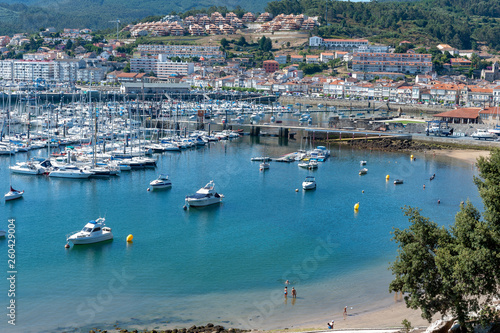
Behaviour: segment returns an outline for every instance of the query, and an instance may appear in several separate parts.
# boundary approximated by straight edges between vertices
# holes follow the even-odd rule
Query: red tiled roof
[[[485,110],[481,110],[480,113],[483,114],[495,114],[495,115],[499,114],[500,110],[500,108],[498,107],[487,107],[483,109]]]
[[[122,73],[118,75],[117,76],[117,77],[126,78],[133,78],[139,73]]]
[[[481,110],[481,108],[460,108],[462,109],[457,109],[433,115],[436,117],[457,118],[476,119],[479,117],[479,113]]]

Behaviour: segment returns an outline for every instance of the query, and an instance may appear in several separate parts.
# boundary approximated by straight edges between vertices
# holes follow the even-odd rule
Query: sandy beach
[[[425,154],[432,154],[436,156],[444,156],[469,162],[474,163],[476,162],[477,158],[481,156],[485,157],[489,156],[490,152],[486,150],[450,150],[432,150]]]
[[[332,318],[315,323],[295,326],[287,329],[286,332],[295,331],[321,331],[327,329],[327,322],[332,319],[335,321],[334,330],[354,330],[377,329],[388,329],[401,328],[403,319],[408,320],[414,328],[424,329],[431,324],[421,317],[421,312],[418,310],[414,310],[407,308],[405,303],[401,296],[393,304],[375,311],[360,312],[355,309],[348,308],[345,318],[342,312],[332,314]],[[440,316],[435,316],[434,320],[440,319]],[[279,330],[273,331],[274,332],[281,332]]]

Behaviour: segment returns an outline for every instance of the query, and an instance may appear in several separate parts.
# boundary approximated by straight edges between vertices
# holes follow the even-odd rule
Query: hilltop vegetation
[[[318,16],[321,24],[313,33],[322,36],[357,37],[368,37],[370,41],[394,44],[404,39],[408,40],[416,45],[426,45],[430,43],[443,42],[460,49],[467,49],[476,48],[478,44],[483,42],[491,48],[500,51],[500,26],[498,17],[500,12],[500,0],[429,0],[398,2],[372,2],[366,3],[360,2],[313,0],[283,0],[269,2],[265,9],[274,15],[281,13],[292,14],[303,13],[310,16]]]
[[[493,49],[500,52],[500,0],[431,0],[358,2],[321,0],[289,0],[271,1],[266,4],[265,0],[247,3],[240,0],[188,0],[180,2],[154,0],[134,1],[102,0],[62,1],[49,0],[43,3],[26,1],[22,4],[0,3],[0,34],[11,34],[17,32],[35,32],[44,27],[53,26],[57,29],[68,28],[90,28],[94,30],[108,29],[111,33],[115,27],[113,22],[119,17],[122,26],[148,17],[156,19],[171,13],[178,13],[184,16],[201,12],[209,13],[217,10],[223,13],[231,10],[241,17],[246,11],[261,12],[265,10],[274,15],[280,14],[301,13],[311,16],[318,16],[321,26],[316,28],[313,34],[326,37],[340,37],[349,38],[360,37],[367,38],[371,41],[395,45],[402,40],[407,40],[418,46],[442,42],[460,49],[476,48],[483,43]]]

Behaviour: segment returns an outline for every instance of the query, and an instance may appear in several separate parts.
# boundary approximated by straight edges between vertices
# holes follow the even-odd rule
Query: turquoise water
[[[277,145],[277,138],[256,138],[245,137],[229,142],[213,143],[207,148],[160,155],[157,168],[122,173],[120,177],[82,181],[18,175],[12,175],[13,187],[26,190],[23,200],[1,204],[0,228],[6,230],[8,217],[16,220],[16,261],[18,271],[16,284],[17,326],[11,327],[5,318],[0,321],[0,330],[27,332],[71,330],[76,327],[129,327],[152,328],[162,326],[179,327],[210,322],[246,328],[270,328],[285,327],[332,318],[347,305],[355,312],[369,311],[377,304],[390,304],[388,263],[394,259],[396,247],[390,240],[392,227],[406,227],[409,223],[400,210],[403,205],[419,206],[425,215],[445,226],[452,221],[461,201],[469,198],[481,208],[480,199],[471,178],[477,172],[470,163],[416,154],[417,159],[411,162],[408,153],[388,153],[332,148],[333,157],[313,171],[298,168],[296,164],[272,163],[269,171],[259,172],[259,163],[249,161],[252,156],[277,156],[297,150],[299,144]],[[64,249],[66,235],[82,228],[86,222],[103,215],[115,238],[112,242]],[[183,210],[185,196],[194,192],[213,179],[217,190],[226,196],[222,204],[206,208]],[[169,174],[174,186],[168,190],[148,192],[149,183],[161,172]],[[8,191],[8,157],[0,159],[0,188]],[[297,300],[283,300],[283,286],[286,279],[299,291]],[[318,184],[317,190],[304,192],[300,184],[308,174],[314,174]],[[5,277],[7,273],[7,240],[0,241],[0,256]],[[8,306],[6,278],[0,284],[3,306]],[[359,160],[367,160],[368,175],[359,176]],[[403,177],[404,185],[395,186],[391,181]],[[126,244],[127,234],[134,234],[134,243]],[[26,160],[26,155],[18,154],[12,160]],[[359,201],[360,211],[354,214],[353,207]],[[430,183],[429,176],[435,173],[437,177]],[[384,179],[388,173],[392,179],[389,183]]]

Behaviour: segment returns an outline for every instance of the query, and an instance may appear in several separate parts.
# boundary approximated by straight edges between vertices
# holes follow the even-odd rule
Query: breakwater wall
[[[411,114],[415,116],[420,116],[425,117],[425,116],[447,111],[454,108],[441,105],[410,104],[404,103],[388,103],[383,101],[369,100],[359,100],[337,99],[333,99],[321,97],[316,98],[312,97],[281,96],[278,101],[283,105],[299,103],[303,105],[307,104],[312,105],[312,108],[317,108],[318,103],[327,106],[334,106],[341,109],[347,109],[351,108],[356,109],[378,109],[392,111],[397,111],[401,109],[401,113]]]

